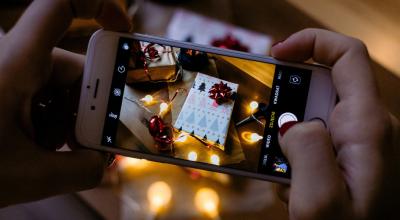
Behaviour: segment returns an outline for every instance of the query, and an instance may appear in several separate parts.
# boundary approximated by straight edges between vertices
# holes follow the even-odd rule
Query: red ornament
[[[212,41],[212,45],[216,47],[228,49],[247,52],[249,51],[249,48],[241,43],[238,39],[234,37],[230,34],[229,34],[224,37],[225,38],[220,39],[216,39]]]
[[[159,151],[172,151],[172,146],[173,142],[172,131],[171,127],[165,124],[163,120],[158,115],[151,117],[148,128],[151,135],[152,135],[154,139],[157,143],[157,147]]]
[[[209,91],[209,97],[215,100],[217,104],[221,104],[226,102],[230,99],[232,98],[232,90],[228,85],[227,87],[227,83],[223,83],[222,81],[219,83],[217,83],[213,85]]]
[[[161,58],[158,51],[155,47],[153,43],[149,43],[145,48],[144,47],[143,54],[140,59],[143,63],[143,66],[145,74],[146,74],[150,81],[152,80],[150,75],[149,72],[148,65],[149,67],[149,62],[153,62],[157,60],[161,59]],[[148,56],[145,55],[148,54]]]
[[[159,133],[163,131],[165,126],[165,125],[162,119],[158,116],[152,116],[149,122],[149,131],[152,136],[154,136]]]

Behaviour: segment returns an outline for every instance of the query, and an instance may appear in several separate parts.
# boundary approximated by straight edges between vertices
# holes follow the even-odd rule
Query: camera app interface
[[[303,120],[311,76],[311,70],[302,69],[248,60],[188,49],[124,38],[120,38],[118,48],[101,143],[107,146],[121,148],[132,151],[221,166],[246,171],[290,178],[290,167],[278,144],[278,130],[286,122]]]

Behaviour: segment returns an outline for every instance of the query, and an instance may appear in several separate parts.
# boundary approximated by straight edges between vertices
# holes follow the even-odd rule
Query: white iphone
[[[291,172],[290,167],[278,144],[278,130],[286,121],[301,121],[318,118],[327,123],[330,113],[336,102],[336,94],[332,81],[329,68],[317,65],[282,62],[269,57],[159,38],[145,35],[117,33],[100,30],[92,36],[88,48],[76,127],[76,136],[79,143],[90,148],[106,151],[133,157],[261,179],[289,184]]]

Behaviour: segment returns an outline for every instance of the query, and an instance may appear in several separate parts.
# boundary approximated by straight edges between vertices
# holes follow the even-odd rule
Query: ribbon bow
[[[232,89],[226,84],[228,83],[223,83],[222,81],[219,83],[217,83],[213,85],[209,91],[209,97],[215,100],[218,105],[219,103],[219,105],[226,102],[230,99],[232,98]]]

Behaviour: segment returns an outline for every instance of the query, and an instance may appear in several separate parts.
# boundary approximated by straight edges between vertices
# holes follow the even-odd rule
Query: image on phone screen
[[[131,151],[214,165],[244,171],[281,177],[290,178],[291,171],[288,163],[281,151],[278,142],[278,130],[287,121],[303,121],[312,71],[304,69],[238,58],[184,48],[175,47],[121,37],[119,40],[114,70],[101,143],[103,145]]]

